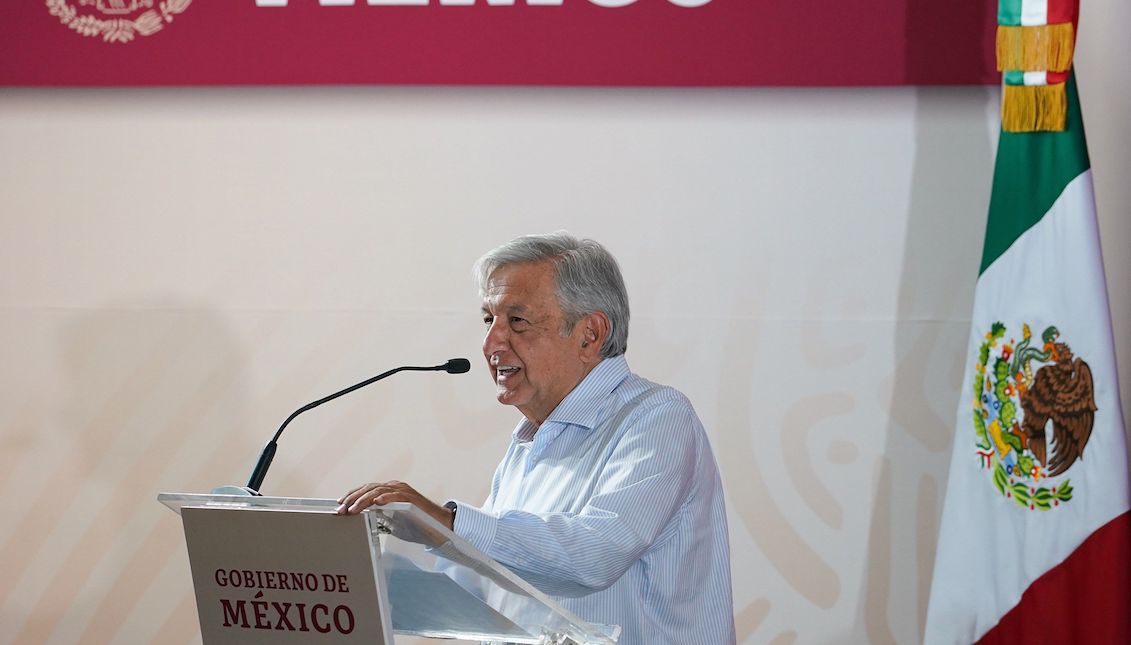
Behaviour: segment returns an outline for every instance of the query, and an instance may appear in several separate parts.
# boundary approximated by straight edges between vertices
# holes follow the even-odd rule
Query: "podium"
[[[204,494],[160,493],[157,500],[182,516],[203,642],[207,645],[234,643],[361,643],[393,645],[395,634],[464,641],[556,645],[616,645],[619,627],[592,625],[570,613],[546,595],[411,504],[393,503],[348,516],[336,515],[336,500]]]

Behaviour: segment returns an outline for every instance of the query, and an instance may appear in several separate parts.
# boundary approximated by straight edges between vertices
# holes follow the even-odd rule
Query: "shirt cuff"
[[[444,506],[456,509],[453,532],[470,543],[482,552],[487,553],[490,546],[493,542],[496,533],[498,517],[491,513],[457,500],[449,500]]]

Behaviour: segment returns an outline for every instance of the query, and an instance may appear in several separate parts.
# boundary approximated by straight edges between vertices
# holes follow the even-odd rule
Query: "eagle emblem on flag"
[[[46,0],[46,6],[50,14],[59,18],[61,23],[82,36],[101,37],[105,43],[130,43],[137,35],[148,36],[159,31],[176,16],[187,9],[193,0],[76,0]]]
[[[991,479],[1000,494],[1031,510],[1048,510],[1072,499],[1073,489],[1068,479],[1055,481],[1084,456],[1084,450],[1091,435],[1096,409],[1092,372],[1087,363],[1074,354],[1055,326],[1046,327],[1038,340],[1034,339],[1029,324],[1022,325],[1021,341],[1005,340],[1007,329],[1003,323],[995,321],[979,347],[974,380],[973,420],[977,452],[982,467],[991,471]]]

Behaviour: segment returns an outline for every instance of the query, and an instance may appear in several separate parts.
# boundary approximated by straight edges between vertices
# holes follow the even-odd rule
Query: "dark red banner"
[[[824,86],[932,84],[998,84],[992,56],[996,1],[932,2],[909,0],[355,0],[88,0],[2,0],[0,7],[4,52],[0,60],[0,85],[175,85],[388,84],[658,86]]]

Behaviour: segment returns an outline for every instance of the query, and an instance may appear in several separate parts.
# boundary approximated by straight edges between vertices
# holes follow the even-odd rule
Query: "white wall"
[[[481,252],[517,234],[563,228],[604,241],[622,262],[635,311],[628,360],[639,373],[684,389],[710,429],[730,502],[736,612],[741,642],[915,642],[922,627],[991,179],[999,91],[993,88],[631,90],[435,88],[5,90],[0,96],[0,356],[0,514],[0,642],[191,642],[197,637],[179,522],[153,500],[158,490],[199,490],[245,479],[263,441],[292,408],[392,365],[476,355],[482,330],[468,267]],[[517,415],[495,404],[480,368],[467,377],[408,374],[303,417],[288,429],[265,488],[274,493],[333,497],[355,482],[402,478],[437,496],[481,497]],[[1127,296],[1131,93],[1119,61],[1131,59],[1131,45],[1113,25],[1131,24],[1131,8],[1112,0],[1087,7],[1077,62],[1096,181],[1125,404],[1131,400],[1131,297]]]

